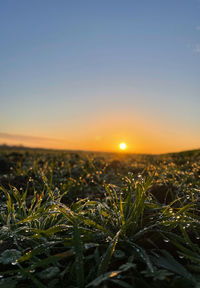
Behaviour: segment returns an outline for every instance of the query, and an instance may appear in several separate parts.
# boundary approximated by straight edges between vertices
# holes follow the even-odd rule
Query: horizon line
[[[176,154],[195,151],[200,151],[200,147],[195,149],[183,150],[178,151],[174,152],[158,153],[144,153],[128,152],[122,151],[124,152],[108,151],[90,150],[74,149],[70,149],[54,148],[36,147],[24,146],[23,144],[15,145],[10,145],[6,143],[1,144],[0,142],[0,148],[14,148],[19,149],[38,150],[46,150],[55,151],[60,152],[58,151],[65,152],[79,152],[98,153],[108,153],[112,154],[129,155],[154,155],[158,156],[161,155]]]

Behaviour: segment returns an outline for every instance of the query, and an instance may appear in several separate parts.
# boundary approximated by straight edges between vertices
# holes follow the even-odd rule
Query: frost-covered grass
[[[1,149],[0,155],[0,197],[1,201],[0,212],[0,287],[128,287],[188,287],[200,287],[200,155],[200,151],[194,151],[160,156],[136,155],[78,153],[47,151]]]

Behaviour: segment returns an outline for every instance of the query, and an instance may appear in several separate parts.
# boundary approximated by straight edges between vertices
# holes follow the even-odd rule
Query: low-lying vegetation
[[[188,287],[200,288],[200,154],[198,150],[189,152],[157,156],[147,155],[103,154],[62,152],[19,149],[1,149],[0,164],[0,198],[1,202],[0,211],[0,287],[6,288],[23,287],[69,287],[123,287],[127,288],[136,287],[152,288],[163,287],[183,288]]]

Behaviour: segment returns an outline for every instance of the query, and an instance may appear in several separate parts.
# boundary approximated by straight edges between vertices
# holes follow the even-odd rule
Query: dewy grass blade
[[[113,253],[114,253],[116,245],[118,241],[119,236],[121,231],[118,231],[114,238],[111,241],[103,257],[102,258],[98,268],[97,276],[101,276],[100,275],[105,273],[107,271],[110,261],[111,258]]]
[[[155,257],[153,258],[154,263],[156,266],[164,268],[171,271],[188,279],[194,281],[194,279],[192,275],[187,271],[185,267],[174,258],[170,253],[165,250],[162,250],[162,252],[163,256],[159,255],[159,257]]]
[[[81,239],[80,232],[77,223],[75,222],[73,226],[73,240],[75,255],[75,261],[76,279],[77,287],[79,288],[83,288],[84,286],[84,263],[83,258],[84,260],[83,253],[83,245]]]
[[[80,215],[76,215],[76,219],[77,219],[84,223],[85,225],[96,228],[96,229],[101,231],[110,236],[113,236],[112,232],[111,232],[107,229],[93,220]]]
[[[17,265],[19,268],[22,274],[23,274],[32,280],[32,282],[37,286],[35,287],[41,288],[45,288],[46,286],[44,285],[35,277],[26,269],[25,269],[18,263]]]
[[[123,227],[125,224],[124,213],[123,209],[124,211],[123,207],[122,196],[120,192],[120,203],[119,201],[120,205],[120,209],[121,221]]]

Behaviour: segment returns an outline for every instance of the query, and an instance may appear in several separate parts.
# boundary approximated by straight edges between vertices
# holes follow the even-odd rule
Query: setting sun
[[[119,145],[121,150],[125,150],[127,146],[126,143],[122,142],[124,143],[120,143],[120,145]]]

